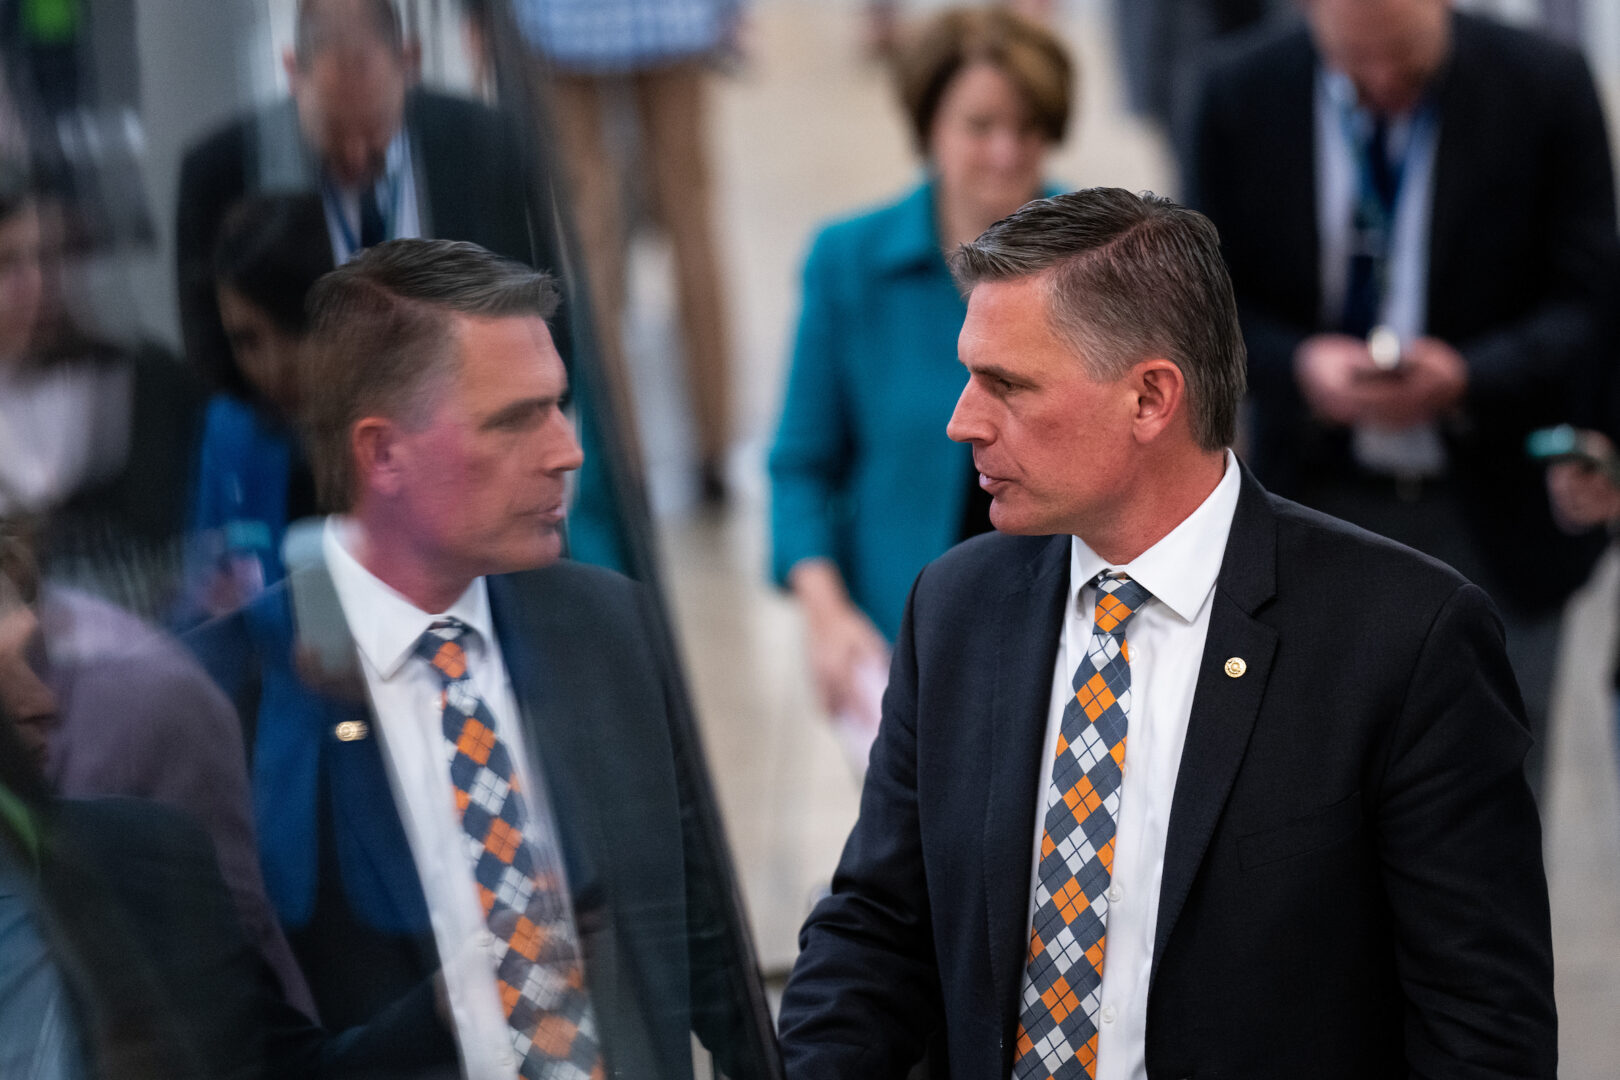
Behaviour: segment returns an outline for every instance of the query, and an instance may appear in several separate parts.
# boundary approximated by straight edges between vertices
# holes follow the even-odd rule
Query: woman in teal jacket
[[[988,528],[988,500],[978,489],[968,446],[950,443],[944,430],[965,380],[955,348],[967,307],[950,276],[944,254],[1043,192],[1041,174],[1047,151],[1063,137],[1072,103],[1073,65],[1063,45],[1044,28],[1002,9],[950,9],[929,21],[896,60],[900,91],[927,174],[925,182],[892,204],[831,224],[818,235],[805,262],[803,303],[782,416],[769,463],[772,486],[772,575],[799,598],[806,616],[812,666],[824,703],[834,713],[856,705],[858,670],[886,664],[887,644],[896,634],[910,585],[923,566],[962,538]]]

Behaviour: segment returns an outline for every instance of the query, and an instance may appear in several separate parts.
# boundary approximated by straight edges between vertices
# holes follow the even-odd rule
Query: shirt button
[[[1111,1006],[1105,1006],[1101,1011],[1101,1018],[1106,1023],[1113,1023],[1115,1020],[1115,1009]]]
[[[1122,891],[1116,883],[1108,890],[1107,897],[1111,903],[1118,903],[1122,897]]]
[[[480,930],[477,934],[477,942],[480,947],[486,950],[492,948],[495,943],[494,935],[489,930]]]

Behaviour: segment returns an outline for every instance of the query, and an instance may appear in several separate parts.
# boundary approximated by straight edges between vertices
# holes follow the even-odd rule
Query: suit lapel
[[[1052,681],[1069,582],[1069,537],[1052,537],[1025,568],[1011,591],[999,599],[993,640],[999,641],[989,727],[985,733],[990,771],[984,818],[983,845],[987,923],[993,1000],[1004,1009],[1005,1045],[1012,1046],[1010,1025],[1015,1022],[1018,987],[1028,942],[1028,889],[1037,800],[1030,796],[1038,784]]]
[[[549,816],[560,847],[571,891],[579,908],[595,908],[603,883],[591,852],[608,851],[601,823],[586,792],[596,781],[589,773],[596,756],[576,743],[612,726],[590,716],[592,694],[576,685],[575,673],[592,670],[591,658],[573,655],[577,650],[590,647],[590,635],[570,634],[555,622],[565,614],[532,593],[542,587],[540,571],[487,578],[492,617],[521,717],[533,775],[543,777],[552,810]]]
[[[1243,758],[1267,684],[1277,644],[1277,632],[1254,615],[1275,593],[1276,524],[1266,493],[1245,468],[1240,496],[1218,580],[1175,790],[1165,850],[1152,967],[1154,974],[1201,864]],[[1235,678],[1226,666],[1233,657],[1244,661]]]

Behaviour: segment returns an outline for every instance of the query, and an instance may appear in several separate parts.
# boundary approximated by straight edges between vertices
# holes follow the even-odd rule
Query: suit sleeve
[[[1512,413],[1526,399],[1553,397],[1561,400],[1593,353],[1608,347],[1606,317],[1618,281],[1614,185],[1606,126],[1597,92],[1587,65],[1579,55],[1573,53],[1548,71],[1547,95],[1540,111],[1551,127],[1544,150],[1547,184],[1546,264],[1540,277],[1544,289],[1541,301],[1521,316],[1465,341],[1453,342],[1468,363],[1470,403]]]
[[[772,574],[777,584],[785,586],[789,572],[801,561],[817,557],[836,558],[839,547],[835,519],[837,499],[843,489],[852,451],[839,338],[850,329],[837,298],[838,261],[831,233],[821,234],[806,260],[803,282],[803,305],[796,334],[787,389],[776,437],[769,459],[771,490]]]
[[[1405,1052],[1413,1078],[1553,1077],[1556,1073],[1556,1033],[1549,910],[1537,810],[1522,770],[1530,739],[1507,657],[1501,625],[1482,590],[1465,584],[1442,607],[1420,651],[1381,786],[1378,811],[1379,855],[1395,927],[1397,971],[1406,995]]]
[[[918,815],[916,721],[918,674],[914,631],[925,572],[913,589],[897,640],[880,728],[863,790],[859,818],[842,855],[830,895],[815,907],[800,934],[801,952],[783,996],[778,1026],[789,1080],[900,1080],[922,1058],[927,1040],[940,1021],[942,1011]]]

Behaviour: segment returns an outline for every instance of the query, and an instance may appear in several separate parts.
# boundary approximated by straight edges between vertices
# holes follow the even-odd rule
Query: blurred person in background
[[[514,0],[518,27],[548,68],[548,105],[555,124],[555,145],[569,174],[570,203],[577,226],[603,361],[624,368],[622,326],[626,309],[630,177],[644,181],[654,218],[672,249],[682,357],[697,442],[699,493],[704,504],[713,508],[726,502],[725,457],[730,441],[732,366],[723,280],[714,219],[714,185],[709,140],[710,67],[735,50],[743,0]],[[624,148],[613,143],[615,108],[622,104],[633,113],[637,148],[635,167],[626,167]]]
[[[0,163],[0,514],[32,513],[60,506],[85,487],[107,481],[123,468],[129,445],[129,403],[132,390],[130,370],[105,351],[80,340],[64,341],[59,333],[61,295],[48,281],[47,248],[52,207],[33,189],[27,169],[18,163]]]
[[[1204,58],[1219,39],[1242,31],[1289,10],[1292,0],[1113,0],[1112,22],[1127,103],[1134,114],[1156,123],[1164,134],[1180,134],[1198,90],[1197,77]]]
[[[185,647],[156,627],[86,592],[39,578],[32,527],[27,522],[0,518],[0,571],[7,600],[0,624],[0,680],[13,716],[27,735],[38,731],[42,749],[39,767],[55,795],[76,799],[118,796],[154,801],[178,810],[207,831],[241,924],[280,982],[287,1000],[310,1016],[314,1007],[268,901],[257,856],[242,735],[234,709]]]
[[[220,390],[243,391],[220,317],[214,261],[225,216],[247,194],[303,192],[320,198],[324,220],[304,237],[313,257],[324,257],[328,268],[342,264],[360,250],[387,239],[422,236],[462,239],[541,267],[558,266],[549,216],[530,221],[524,184],[529,173],[522,148],[502,115],[479,103],[418,87],[419,45],[406,37],[393,0],[298,0],[293,48],[283,57],[291,94],[205,137],[185,154],[178,187],[176,251],[181,315],[188,359]]]
[[[989,529],[988,498],[979,487],[968,447],[950,442],[943,427],[964,384],[955,344],[967,311],[944,256],[1042,192],[1046,155],[1065,135],[1074,97],[1074,64],[1062,43],[1043,27],[1004,8],[951,8],[922,25],[895,63],[899,92],[924,169],[923,181],[895,202],[829,225],[816,237],[805,264],[803,302],[779,427],[769,461],[772,490],[772,574],[803,606],[813,676],[825,707],[867,733],[851,753],[861,767],[908,589],[921,567],[963,538]]]
[[[569,383],[545,321],[558,299],[549,277],[466,243],[404,239],[379,245],[319,281],[310,297],[311,328],[300,356],[300,409],[321,502],[336,512],[320,524],[310,557],[241,611],[197,629],[190,638],[225,689],[260,679],[251,766],[266,886],[329,1028],[358,1030],[408,1064],[392,1076],[603,1076],[691,1078],[694,1031],[733,1078],[761,1077],[734,994],[747,976],[726,932],[727,897],[668,727],[675,693],[647,635],[640,593],[616,574],[560,560],[566,479],[582,458],[564,407]]]
[[[222,391],[210,401],[205,418],[191,522],[196,557],[191,608],[205,615],[221,615],[239,606],[283,577],[282,546],[288,523],[317,513],[313,477],[294,429],[297,406],[297,353],[308,327],[305,303],[310,288],[332,265],[325,251],[306,242],[322,225],[322,206],[313,196],[253,196],[239,203],[225,218],[214,259],[217,303],[230,350]]]
[[[60,683],[61,609],[49,598],[36,598],[37,575],[31,554],[13,529],[0,526],[0,1076],[75,1080],[81,1077],[247,1079],[261,1075],[267,1025],[281,1022],[262,976],[263,960],[241,928],[243,889],[228,888],[215,859],[237,854],[235,887],[257,874],[249,831],[246,849],[224,843],[231,823],[246,823],[245,777],[232,784],[232,731],[206,722],[211,687],[173,642],[151,652],[155,671],[105,657],[75,657],[87,665],[109,660],[108,668]],[[113,784],[80,790],[73,766],[55,792],[46,787],[45,769],[59,774],[63,744],[92,738],[93,727],[102,743],[137,753],[135,764],[107,763]],[[168,769],[195,778],[189,766],[204,758],[225,768],[212,779],[218,790],[180,792],[177,778],[165,778],[155,800],[104,797],[128,792],[123,779],[157,776],[152,766],[169,754]],[[130,630],[133,619],[99,625],[106,634]],[[224,812],[230,823],[197,817],[201,810]],[[123,685],[123,698],[96,681],[103,677]],[[239,739],[234,752],[235,775],[242,774]],[[150,645],[154,632],[143,628],[136,639]],[[175,675],[185,687],[161,685]],[[259,888],[259,916],[268,914]],[[308,1022],[292,1021],[307,1035]]]
[[[1219,226],[1243,321],[1250,371],[1249,455],[1256,473],[1272,490],[1417,548],[1454,566],[1490,593],[1506,621],[1508,646],[1538,746],[1526,763],[1533,785],[1539,785],[1561,608],[1601,550],[1601,537],[1565,535],[1554,524],[1540,467],[1524,453],[1527,432],[1568,418],[1579,365],[1607,351],[1605,319],[1615,268],[1615,204],[1607,132],[1594,82],[1578,52],[1542,37],[1452,10],[1449,0],[1303,0],[1306,25],[1267,35],[1215,65],[1205,80],[1187,163],[1193,199]]]
[[[48,576],[75,582],[149,615],[163,609],[171,598],[179,558],[189,458],[193,451],[200,399],[192,379],[166,354],[148,345],[124,349],[83,329],[70,304],[67,239],[76,229],[61,201],[35,184],[29,167],[15,160],[0,160],[0,515],[43,515],[50,527],[39,548]]]

